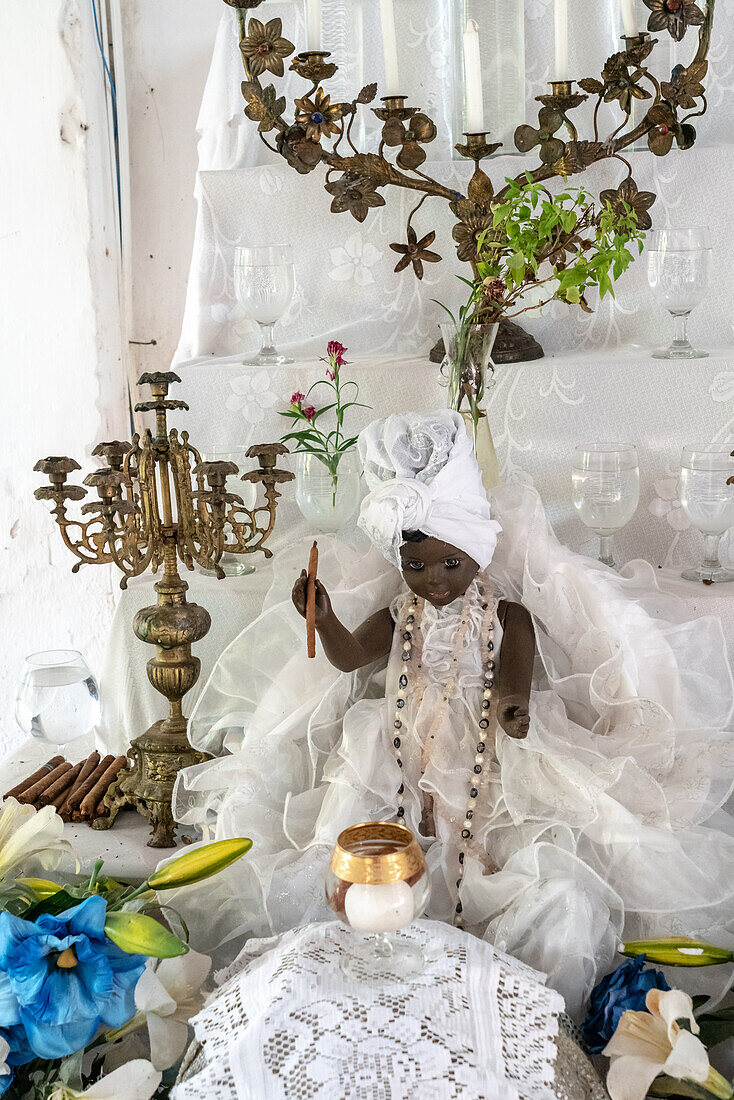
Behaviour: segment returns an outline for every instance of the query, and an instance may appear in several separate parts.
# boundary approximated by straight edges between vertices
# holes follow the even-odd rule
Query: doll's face
[[[425,599],[435,606],[445,606],[464,594],[479,570],[478,564],[463,551],[450,544],[430,536],[418,542],[408,541],[401,546],[402,573],[410,589],[418,596]]]

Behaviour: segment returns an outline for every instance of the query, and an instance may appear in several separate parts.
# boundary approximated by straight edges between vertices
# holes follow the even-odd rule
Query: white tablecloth
[[[173,854],[173,849],[164,851],[146,846],[150,835],[150,826],[142,816],[130,809],[119,814],[112,828],[108,830],[94,830],[86,824],[65,824],[63,837],[71,844],[71,854],[63,860],[60,870],[75,874],[77,869],[90,871],[96,858],[104,859],[103,873],[119,880],[140,881],[154,871],[161,859]],[[93,748],[92,738],[82,737],[66,746],[58,747],[33,739],[26,742],[2,763],[2,793],[10,789],[23,779],[31,774],[54,755],[64,755],[67,760],[74,763],[88,756]],[[178,835],[196,838],[196,830],[179,828]]]
[[[439,922],[418,921],[402,934],[423,944],[429,959],[425,972],[407,981],[388,981],[376,987],[344,977],[339,966],[340,953],[349,950],[350,931],[338,922],[310,925],[269,940],[250,940],[234,965],[219,977],[223,984],[192,1023],[203,1054],[171,1095],[177,1100],[326,1100],[374,1100],[406,1100],[420,1096],[440,1100],[545,1100],[555,1096],[555,1039],[563,998],[544,986],[544,977],[492,949],[488,944]]]

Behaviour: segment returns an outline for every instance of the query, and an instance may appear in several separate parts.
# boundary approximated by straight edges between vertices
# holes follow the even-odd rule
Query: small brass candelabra
[[[227,461],[204,461],[185,433],[167,427],[167,413],[189,407],[185,402],[168,398],[169,385],[181,380],[174,372],[143,373],[138,383],[150,385],[152,399],[136,404],[136,411],[156,413],[156,431],[133,436],[133,443],[115,441],[99,443],[92,453],[107,463],[85,477],[84,484],[96,490],[99,499],[82,505],[83,521],[67,516],[66,502],[81,500],[88,490],[66,482],[70,473],[81,468],[73,458],[52,456],[39,461],[33,469],[48,475],[51,484],[35,490],[36,499],[49,500],[64,543],[79,560],[71,569],[76,573],[83,564],[115,564],[122,572],[121,588],[150,567],[154,573],[163,567],[162,577],[156,584],[157,604],[141,609],[135,616],[132,628],[139,639],[156,646],[156,655],[147,662],[149,683],[169,701],[169,714],[132,742],[129,752],[131,762],[104,799],[110,813],[95,820],[94,827],[109,828],[122,806],[131,805],[151,821],[151,847],[170,847],[175,844],[171,797],[178,770],[205,760],[207,755],[191,747],[181,701],[199,678],[201,660],[191,654],[191,645],[205,636],[212,622],[205,608],[186,601],[187,584],[178,574],[178,560],[191,570],[196,563],[224,578],[219,562],[223,553],[246,554],[261,550],[267,558],[273,554],[264,544],[274,529],[279,484],[292,480],[294,474],[276,468],[276,460],[288,449],[278,442],[251,446],[246,456],[258,460],[259,467],[241,475],[241,480],[263,486],[265,503],[248,509],[239,495],[227,491],[227,478],[238,473],[237,465]]]

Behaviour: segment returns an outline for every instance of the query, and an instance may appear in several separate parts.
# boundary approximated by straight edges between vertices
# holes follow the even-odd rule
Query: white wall
[[[131,232],[129,245],[131,292],[130,340],[142,343],[129,345],[132,382],[145,370],[168,370],[180,335],[197,208],[193,196],[197,166],[196,122],[223,5],[219,0],[118,0],[121,12],[130,151]]]
[[[4,0],[0,6],[0,101],[3,105],[3,139],[0,145],[0,375],[4,399],[0,406],[0,751],[18,738],[12,715],[12,696],[24,655],[37,649],[69,646],[83,650],[97,670],[115,601],[116,581],[108,567],[91,568],[71,576],[72,557],[63,546],[45,505],[32,497],[40,475],[31,472],[37,458],[50,454],[72,454],[88,469],[90,448],[100,439],[123,438],[129,430],[120,359],[116,238],[104,90],[88,0],[47,0],[30,6],[26,0]]]

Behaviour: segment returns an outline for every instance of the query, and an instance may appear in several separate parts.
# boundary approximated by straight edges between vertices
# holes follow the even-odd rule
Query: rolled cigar
[[[307,656],[314,659],[316,655],[316,637],[315,626],[316,604],[316,583],[318,564],[318,551],[317,542],[314,541],[309,557],[306,594]]]
[[[67,793],[66,798],[59,811],[62,817],[66,815],[70,816],[72,809],[76,807],[81,800],[76,797],[85,781],[94,770],[100,761],[100,754],[95,750],[82,764],[81,770],[69,789]]]
[[[120,771],[128,763],[125,755],[114,758],[81,803],[79,810],[84,818],[93,818],[100,800]]]
[[[99,761],[95,767],[82,784],[78,784],[72,799],[72,820],[76,822],[83,820],[83,816],[80,810],[81,803],[104,773],[107,768],[113,763],[115,756],[108,755]]]
[[[36,801],[37,806],[42,807],[51,804],[59,793],[67,790],[70,782],[69,774],[73,771],[73,767],[70,763],[66,763],[62,766],[59,766],[59,773],[55,781],[45,789]]]
[[[27,777],[6,793],[2,798],[16,798],[28,788],[49,775],[52,770],[58,765],[64,762],[63,756],[56,755],[31,775]]]
[[[18,801],[24,804],[35,804],[40,797],[49,787],[53,785],[58,778],[71,768],[71,765],[63,761],[59,765],[55,766],[52,771],[48,773],[34,784],[23,791],[18,797]]]
[[[51,795],[51,788],[45,791],[41,797],[43,805],[53,805],[58,811],[66,799],[70,790],[81,770],[83,765],[83,760],[72,767],[59,779],[55,785],[58,788],[52,798]]]

